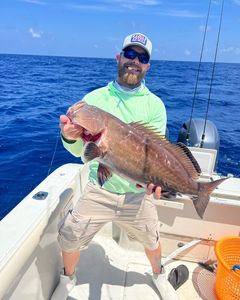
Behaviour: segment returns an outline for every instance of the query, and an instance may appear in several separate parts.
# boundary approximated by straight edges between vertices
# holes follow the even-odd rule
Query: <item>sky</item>
[[[152,59],[161,60],[199,61],[208,9],[210,0],[93,0],[85,1],[77,0],[0,0],[0,53],[85,57],[92,57],[115,58],[116,53],[121,51],[123,40],[129,34],[139,32],[146,34],[153,43]],[[225,0],[224,5],[223,17],[217,61],[222,62],[240,62],[240,0]],[[203,61],[213,61],[216,47],[222,0],[212,0],[209,20],[203,55]]]

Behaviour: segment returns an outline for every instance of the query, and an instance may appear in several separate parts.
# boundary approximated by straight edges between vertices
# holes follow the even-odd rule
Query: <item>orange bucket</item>
[[[215,248],[215,252],[218,260],[217,265],[216,283],[215,290],[218,300],[240,300],[240,269],[239,271],[240,263],[240,237],[230,236],[222,239],[218,241]]]

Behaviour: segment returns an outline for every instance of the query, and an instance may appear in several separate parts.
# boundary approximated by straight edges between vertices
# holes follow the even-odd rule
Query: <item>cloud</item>
[[[157,6],[162,4],[162,1],[156,0],[103,0],[99,3],[97,3],[97,2],[93,4],[87,3],[89,4],[67,4],[66,7],[78,10],[87,10],[91,11],[108,12],[125,12],[126,9],[130,10],[134,10],[149,7]],[[28,0],[31,1],[33,0]]]
[[[32,27],[31,29],[30,27],[29,32],[33,38],[41,38],[43,33],[42,31],[35,31]]]
[[[162,4],[162,1],[154,0],[106,0],[102,2],[104,2],[107,3],[124,5],[139,6],[154,6]]]
[[[157,14],[162,15],[173,17],[186,18],[204,18],[205,16],[206,15],[197,13],[187,10],[173,10],[169,9],[171,10],[161,10],[157,12]]]
[[[240,48],[238,47],[231,46],[224,48],[220,49],[220,53],[233,53],[237,55],[240,55]]]
[[[90,5],[92,4],[87,5],[83,4],[70,4],[65,6],[68,8],[78,10],[92,11],[107,12],[120,12],[122,11],[118,8],[114,8],[113,6],[110,6],[102,4]]]
[[[173,9],[169,8],[169,9],[163,8],[163,1],[159,0],[104,0],[100,1],[97,1],[91,4],[91,2],[87,2],[87,4],[66,4],[65,7],[70,9],[90,11],[107,12],[112,12],[125,13],[127,9],[136,12],[141,10],[145,12],[150,12],[158,15],[162,15],[171,17],[186,18],[206,18],[205,14],[198,13],[187,9],[183,9],[177,8]],[[181,6],[185,5],[187,4],[182,3]],[[133,26],[134,29],[134,23]]]
[[[131,1],[131,2],[142,5],[148,5],[146,6],[153,5],[157,5],[162,4],[162,1],[152,0],[134,0],[136,1]]]
[[[204,18],[207,16],[201,13],[195,12],[187,9],[175,8],[166,8],[166,4],[163,9],[163,1],[159,0],[103,0],[101,1],[97,1],[93,3],[89,2],[85,2],[88,4],[81,4],[69,3],[65,4],[65,8],[72,9],[82,11],[90,11],[107,12],[111,12],[126,13],[127,10],[135,11],[135,12],[139,11],[150,12],[156,15],[162,15],[171,17],[186,18]],[[182,7],[186,5],[186,3],[182,3],[177,5]],[[40,1],[38,0],[26,0],[29,1]],[[236,1],[240,1],[240,0],[236,0]]]
[[[236,5],[240,5],[240,0],[233,0],[233,1]]]
[[[21,2],[23,2],[33,4],[41,5],[45,5],[46,3],[40,0],[21,0]]]
[[[220,5],[220,1],[213,0],[212,3],[216,5]]]

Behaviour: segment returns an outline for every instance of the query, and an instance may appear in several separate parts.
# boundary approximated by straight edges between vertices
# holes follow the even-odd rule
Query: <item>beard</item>
[[[127,83],[129,85],[136,85],[140,82],[138,76],[135,74],[133,74],[125,73],[122,78],[123,80],[123,82]]]
[[[139,85],[142,80],[144,77],[145,76],[145,72],[143,72],[138,66],[139,71],[137,74],[132,72],[128,71],[127,67],[130,66],[136,67],[135,65],[127,64],[119,64],[118,73],[119,79],[120,79],[125,83],[130,86],[135,86]]]

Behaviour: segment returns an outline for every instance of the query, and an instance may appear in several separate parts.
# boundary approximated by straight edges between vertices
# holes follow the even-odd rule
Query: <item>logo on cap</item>
[[[134,34],[133,36],[132,34],[131,41],[132,42],[137,42],[143,45],[146,45],[147,41],[147,39],[144,35],[138,34]]]

